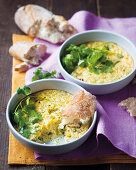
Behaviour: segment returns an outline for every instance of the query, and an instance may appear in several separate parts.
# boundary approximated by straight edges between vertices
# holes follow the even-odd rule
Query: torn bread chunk
[[[64,128],[65,125],[76,127],[80,127],[81,124],[86,124],[90,121],[96,110],[96,101],[94,100],[95,96],[87,92],[85,92],[83,90],[79,91],[75,94],[70,102],[66,105],[65,110],[59,115],[63,117],[62,122],[60,126],[60,128]]]
[[[52,17],[53,13],[46,9],[40,6],[36,5],[28,4],[28,5],[20,7],[16,12],[14,18],[15,22],[22,31],[27,34],[31,34],[30,36],[34,37],[37,33],[39,29],[40,25],[40,24],[43,20],[46,24]]]
[[[118,104],[118,106],[123,107],[125,107],[128,112],[130,112],[130,116],[136,116],[136,98],[134,97],[130,97],[122,101]]]
[[[78,119],[80,119],[80,118],[84,120],[89,117],[91,117],[94,113],[96,109],[96,101],[92,99],[96,98],[95,97],[95,96],[87,92],[85,92],[82,90],[79,91],[75,94],[70,102],[66,105],[65,109],[60,115],[64,117],[67,116],[65,117],[70,117]]]
[[[36,66],[39,65],[39,62],[45,54],[46,52],[47,47],[45,45],[41,44],[39,44],[27,41],[21,41],[19,42],[18,42],[12,45],[9,49],[9,54],[13,56],[13,57],[17,59],[25,62]]]
[[[68,23],[64,18],[65,17],[54,15],[53,14],[52,19],[51,19],[45,24],[39,28],[39,33],[38,31],[37,37],[42,38],[40,39],[44,39],[50,42],[55,44],[64,42],[67,39],[72,35],[76,33],[76,31],[73,27],[73,26]]]
[[[15,71],[24,72],[26,72],[29,68],[29,64],[25,62],[24,62],[20,64],[15,66]]]
[[[75,28],[67,22],[63,16],[54,15],[53,13],[46,9],[42,7],[37,5],[32,5],[31,4],[21,7],[16,11],[15,16],[14,18],[15,22],[22,31],[32,37],[37,37],[48,41],[55,44],[64,42],[69,37],[77,32]]]

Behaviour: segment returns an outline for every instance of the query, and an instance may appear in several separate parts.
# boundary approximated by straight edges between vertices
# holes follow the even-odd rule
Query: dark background
[[[12,42],[11,41],[12,33],[24,34],[17,28],[14,22],[14,14],[18,7],[28,4],[32,3],[33,4],[38,4],[50,10],[54,13],[59,15],[63,15],[67,20],[76,12],[80,10],[86,10],[90,11],[98,16],[107,17],[109,18],[114,17],[136,17],[136,0],[0,0],[0,170],[16,169],[25,170],[23,169],[29,170],[27,169],[37,170],[35,169],[42,170],[44,169],[49,170],[76,170],[80,169],[87,170],[136,170],[136,164],[112,164],[84,166],[68,166],[62,167],[40,166],[35,166],[37,165],[32,166],[22,165],[24,166],[16,165],[11,165],[13,166],[7,164],[8,154],[8,135],[9,131],[7,125],[5,115],[6,106],[9,99],[11,95],[11,89],[12,83],[11,85],[12,73],[12,57],[8,54],[8,50]],[[127,32],[127,27],[126,30]]]

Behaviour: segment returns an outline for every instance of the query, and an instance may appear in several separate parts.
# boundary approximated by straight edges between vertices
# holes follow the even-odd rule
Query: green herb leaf
[[[32,77],[32,81],[34,81],[42,79],[57,78],[55,76],[56,73],[57,75],[57,71],[55,70],[51,72],[45,71],[47,72],[43,71],[44,70],[40,67],[36,69],[34,73],[34,76]]]
[[[82,67],[86,67],[87,65],[87,60],[85,59],[79,59],[78,66]]]
[[[70,73],[73,71],[74,71],[74,69],[78,62],[78,56],[72,56],[77,53],[76,52],[72,52],[72,54],[67,54],[62,60],[62,62],[67,71]]]
[[[35,105],[33,104],[27,104],[29,105],[25,105],[22,110],[28,114],[31,113],[32,110],[35,110]]]
[[[29,105],[30,97],[27,97],[26,102],[27,105]]]
[[[41,113],[37,112],[33,110],[32,112],[31,110],[31,114],[29,116],[29,120],[31,123],[35,123],[39,120],[43,120],[42,119]]]
[[[23,131],[22,135],[27,138],[29,138],[30,134],[30,130],[28,129],[23,129]]]
[[[80,45],[79,50],[80,54],[80,58],[85,58],[92,55],[92,51],[93,52],[91,48],[85,46],[85,44],[81,44],[83,45]]]
[[[19,125],[20,128],[24,126],[25,126],[26,122],[24,117],[24,113],[23,110],[19,109],[14,113],[14,122]]]
[[[29,96],[24,99],[22,99],[22,100],[17,106],[14,113],[13,118],[14,121],[17,125],[19,133],[20,133],[24,136],[28,138],[29,137],[31,133],[30,129],[30,125],[32,125],[40,120],[42,120],[42,116],[41,113],[37,112],[36,109],[35,104],[32,104],[30,103],[31,95]]]
[[[67,72],[72,73],[74,70],[76,66],[85,67],[89,66],[89,71],[94,73],[97,74],[104,73],[102,72],[109,73],[113,71],[112,67],[113,68],[114,67],[116,63],[114,63],[110,60],[108,59],[107,54],[111,53],[110,49],[109,48],[109,43],[112,43],[110,42],[102,42],[101,44],[102,48],[101,49],[97,43],[95,48],[90,48],[83,44],[79,46],[72,44],[65,49],[65,54],[62,58],[62,64],[64,68],[65,68]]]
[[[15,123],[19,123],[21,111],[20,108],[18,111],[14,113],[14,119]]]
[[[78,47],[76,45],[72,44],[71,43],[68,47],[67,49],[66,47],[66,51],[69,52],[76,50],[78,50]]]
[[[17,93],[20,95],[27,95],[31,94],[31,89],[29,87],[23,86],[21,89],[20,86],[17,90]]]

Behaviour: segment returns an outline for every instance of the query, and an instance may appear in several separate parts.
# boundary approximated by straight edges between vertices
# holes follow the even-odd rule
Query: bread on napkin
[[[54,15],[53,13],[46,9],[42,7],[37,5],[32,5],[31,4],[21,7],[16,11],[14,19],[15,19],[15,22],[22,31],[32,37],[37,37],[48,41],[55,44],[57,43],[61,43],[63,42],[72,35],[76,33],[76,32],[75,28],[66,21],[63,16]]]
[[[79,124],[84,124],[88,123],[91,119],[91,118],[94,114],[96,109],[96,101],[94,100],[95,96],[87,92],[85,92],[82,90],[80,90],[74,95],[72,99],[66,106],[64,110],[60,115],[63,118],[62,122],[60,126],[63,127],[64,127],[64,125],[68,124],[68,126],[73,127],[78,127],[81,125]]]
[[[27,41],[19,41],[21,42],[17,42],[10,47],[9,50],[10,55],[11,55],[15,58],[25,62],[36,66],[39,65],[39,62],[41,59],[45,54],[47,47],[45,45],[31,42]]]
[[[130,116],[136,116],[136,97],[130,97],[122,101],[118,104],[120,107],[125,107],[126,109],[130,114]]]

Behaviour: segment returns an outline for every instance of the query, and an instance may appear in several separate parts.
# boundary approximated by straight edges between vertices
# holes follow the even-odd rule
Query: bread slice
[[[17,59],[18,59],[25,62],[36,66],[39,65],[39,62],[44,55],[45,55],[47,47],[45,45],[41,44],[39,44],[27,41],[22,41],[18,42],[12,45],[9,49],[9,51],[10,55],[11,55]]]
[[[64,41],[72,35],[76,33],[76,29],[65,20],[64,17],[56,15],[53,14],[53,13],[46,9],[37,5],[31,5],[31,4],[19,8],[16,12],[14,18],[15,22],[22,31],[32,37],[37,37],[48,41],[55,44],[64,42]]]
[[[34,37],[35,33],[38,32],[38,25],[43,19],[46,24],[50,18],[51,20],[53,14],[51,14],[53,13],[44,8],[37,5],[25,5],[27,6],[23,6],[18,9],[15,14],[14,18],[15,22],[22,31],[27,34],[30,34],[29,31],[31,32],[31,36]],[[32,30],[33,28],[33,32]]]
[[[50,19],[43,27],[41,23],[41,26],[37,35],[39,38],[44,39],[50,42],[55,44],[64,42],[67,39],[71,36],[76,33],[76,31],[73,26],[68,23],[64,18],[64,17],[56,15],[54,15],[53,14],[52,19]]]
[[[29,68],[29,64],[25,62],[23,62],[20,64],[15,66],[15,71],[24,72],[26,72]]]
[[[91,117],[94,113],[96,109],[96,101],[94,100],[92,100],[96,97],[91,94],[87,92],[86,94],[83,90],[78,91],[75,95],[74,95],[72,99],[66,106],[64,110],[60,115],[60,116],[65,117],[67,117],[77,119],[81,119],[86,120],[86,119]]]
[[[62,121],[60,125],[59,124],[59,128],[63,129],[65,126],[66,125],[70,127],[78,128],[82,125],[80,124],[86,125],[90,123],[95,112],[96,108],[96,101],[94,100],[92,100],[96,97],[87,92],[86,94],[83,90],[80,90],[74,95],[72,99],[66,106],[64,110],[60,115],[62,117]]]
[[[123,107],[127,108],[126,109],[130,114],[130,116],[136,116],[136,97],[130,97],[122,101],[118,104],[118,106]]]

